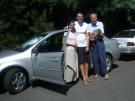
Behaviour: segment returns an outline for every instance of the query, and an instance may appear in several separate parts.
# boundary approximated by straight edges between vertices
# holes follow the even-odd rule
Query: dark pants
[[[96,42],[93,43],[91,49],[92,60],[94,68],[94,73],[97,74],[105,75],[107,72],[106,68],[107,70],[106,58],[105,47],[103,39],[97,39]]]

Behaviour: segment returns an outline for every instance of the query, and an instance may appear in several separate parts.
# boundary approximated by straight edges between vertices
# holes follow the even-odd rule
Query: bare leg
[[[88,67],[89,69],[88,64],[89,63],[85,63],[85,75],[88,82],[92,81],[93,80],[89,78],[89,72]]]
[[[82,77],[83,81],[84,86],[85,85],[88,85],[88,82],[86,77],[85,68],[85,64],[81,64],[80,67]]]
[[[84,64],[80,64],[80,68],[83,81],[86,81],[85,71]]]
[[[85,76],[88,81],[88,63],[85,63]]]

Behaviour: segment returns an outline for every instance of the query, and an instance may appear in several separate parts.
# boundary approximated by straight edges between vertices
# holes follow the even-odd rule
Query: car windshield
[[[113,36],[115,38],[134,38],[135,34],[135,31],[122,31]]]
[[[47,33],[39,33],[41,34],[37,34],[33,37],[21,45],[16,47],[14,50],[19,51],[24,51],[30,48],[31,47],[37,42],[47,35]]]

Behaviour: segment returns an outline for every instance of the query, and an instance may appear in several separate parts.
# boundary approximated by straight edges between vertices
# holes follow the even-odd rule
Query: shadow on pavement
[[[117,64],[113,64],[111,70],[115,69],[119,67]]]
[[[67,92],[70,88],[72,86],[77,83],[75,82],[76,83],[71,83],[67,85],[69,86],[64,86],[51,83],[43,81],[37,80],[39,81],[34,81],[32,85],[29,85],[24,89],[24,90],[30,87],[31,86],[34,88],[39,87],[40,87],[50,90],[54,91],[58,93],[60,93],[64,95],[67,95]],[[3,94],[8,92],[4,89],[3,85],[0,84],[0,94]],[[13,93],[13,95],[14,95],[14,94]]]
[[[67,86],[64,86],[51,83],[43,81],[38,80],[38,81],[33,82],[32,86],[33,88],[38,87],[40,87],[54,91],[58,93],[60,93],[64,95],[67,95],[67,91],[69,90],[72,85],[73,87],[73,84],[72,83]],[[74,82],[74,84],[75,84],[75,83]]]
[[[5,90],[3,85],[0,83],[0,94],[2,94],[6,93],[6,90]]]
[[[121,55],[119,60],[122,61],[134,61],[135,59],[135,54],[129,54],[125,55],[127,54],[123,54]]]

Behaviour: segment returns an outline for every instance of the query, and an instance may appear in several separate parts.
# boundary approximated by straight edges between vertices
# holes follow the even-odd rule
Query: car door
[[[35,71],[35,74],[38,79],[46,80],[47,81],[56,83],[65,84],[64,79],[63,81],[64,65],[64,52],[63,45],[64,47],[63,42],[63,36],[64,32],[60,32],[50,36],[50,37],[46,39],[39,45],[37,50],[39,51],[37,53],[33,53],[33,63]]]

